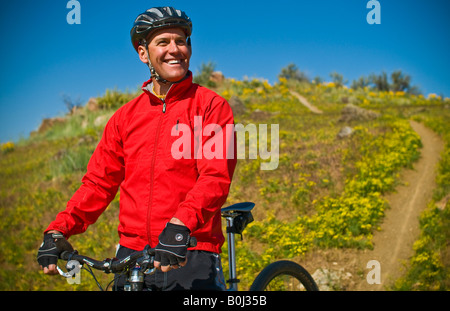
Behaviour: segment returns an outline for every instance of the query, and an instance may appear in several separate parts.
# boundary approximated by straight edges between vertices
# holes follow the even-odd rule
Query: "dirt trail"
[[[430,202],[435,184],[436,170],[444,144],[438,135],[420,123],[411,121],[411,126],[420,135],[423,145],[421,152],[421,157],[415,164],[413,170],[404,170],[401,175],[402,185],[397,187],[397,192],[385,196],[390,206],[381,225],[382,230],[375,232],[373,237],[374,249],[362,251],[354,250],[336,250],[320,251],[305,260],[316,266],[309,267],[310,271],[321,267],[338,274],[341,283],[336,289],[351,290],[383,290],[404,273],[404,264],[413,253],[412,247],[420,232],[419,225],[419,218],[420,214]],[[374,268],[367,268],[367,263],[371,260],[376,260],[380,263],[381,273],[381,284],[367,284],[366,275]]]
[[[290,93],[294,96],[306,107],[312,112],[318,114],[322,114],[322,111],[313,105],[308,102],[307,99],[298,93],[294,91],[290,91]]]
[[[361,282],[357,288],[363,290],[380,290],[402,274],[402,261],[406,260],[413,254],[412,247],[420,232],[419,225],[419,218],[420,214],[431,200],[433,191],[435,187],[436,169],[440,155],[443,149],[443,143],[436,134],[421,124],[416,122],[410,122],[413,129],[420,135],[423,145],[421,152],[421,157],[414,167],[414,170],[408,170],[403,172],[402,179],[406,184],[397,188],[397,192],[386,197],[391,207],[386,213],[386,216],[383,222],[381,231],[374,235],[374,250],[363,255],[362,258],[362,263],[366,263],[372,259],[379,260],[381,267],[381,285],[370,285],[366,282]]]

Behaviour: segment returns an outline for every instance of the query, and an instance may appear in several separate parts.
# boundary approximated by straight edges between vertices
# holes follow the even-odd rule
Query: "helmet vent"
[[[146,11],[148,12],[155,13],[157,15],[162,18],[164,16],[162,12],[158,9],[156,8],[152,8]]]

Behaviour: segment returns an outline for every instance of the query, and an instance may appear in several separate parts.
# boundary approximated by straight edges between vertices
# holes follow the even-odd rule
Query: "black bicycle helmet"
[[[145,43],[150,34],[155,31],[160,29],[174,27],[180,27],[185,31],[186,37],[190,37],[192,32],[192,23],[189,17],[183,11],[177,10],[172,7],[155,7],[149,9],[137,17],[130,32],[132,43],[136,51],[138,50],[138,46]]]

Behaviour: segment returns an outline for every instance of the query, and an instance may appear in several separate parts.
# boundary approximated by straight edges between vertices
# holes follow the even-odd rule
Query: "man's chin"
[[[172,83],[178,82],[179,81],[186,77],[187,72],[185,73],[180,75],[176,75],[165,77],[167,78],[161,77],[164,79]]]

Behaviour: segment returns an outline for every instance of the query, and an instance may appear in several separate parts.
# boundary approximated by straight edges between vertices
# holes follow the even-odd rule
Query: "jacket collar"
[[[170,88],[167,94],[165,101],[166,103],[173,99],[175,99],[180,97],[191,87],[193,78],[192,73],[191,71],[188,71],[186,78],[185,78],[179,82],[173,83]],[[156,100],[161,101],[153,94],[152,89],[152,79],[147,80],[149,81],[144,82],[141,89],[147,94],[149,95],[151,99],[158,99]]]

